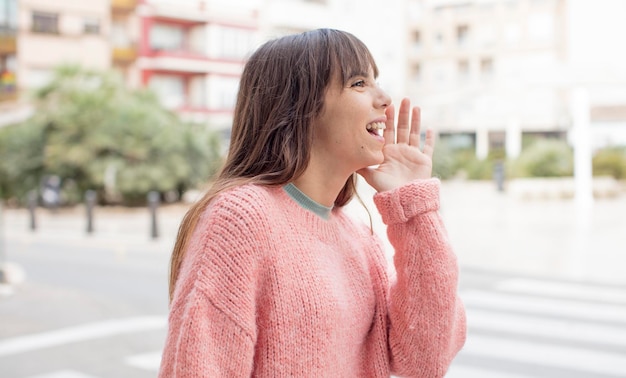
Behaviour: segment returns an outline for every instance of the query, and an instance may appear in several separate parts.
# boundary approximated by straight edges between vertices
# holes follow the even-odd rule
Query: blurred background
[[[355,34],[369,46],[381,71],[380,83],[397,104],[405,95],[422,108],[423,123],[439,133],[434,160],[434,174],[442,179],[442,213],[461,266],[460,294],[467,307],[469,326],[467,345],[451,366],[448,377],[514,378],[532,377],[603,378],[626,377],[626,93],[626,53],[622,40],[626,32],[626,1],[618,0],[305,0],[0,0],[0,378],[39,378],[156,377],[166,327],[168,259],[181,217],[218,167],[227,147],[239,77],[247,56],[269,38],[322,27],[338,28]],[[350,204],[347,210],[369,222],[362,206]],[[360,185],[367,208],[374,210],[369,187]],[[373,210],[376,231],[386,232]]]

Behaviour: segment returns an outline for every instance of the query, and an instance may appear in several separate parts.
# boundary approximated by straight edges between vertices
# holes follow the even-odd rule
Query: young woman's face
[[[341,173],[349,174],[361,168],[381,163],[384,159],[382,150],[385,142],[382,136],[382,131],[386,119],[385,112],[386,107],[391,103],[390,97],[380,88],[376,82],[371,66],[367,72],[350,78],[346,83],[339,83],[340,79],[335,75],[326,91],[322,111],[312,124],[314,129],[313,152],[312,157],[322,159],[329,168],[341,170]]]

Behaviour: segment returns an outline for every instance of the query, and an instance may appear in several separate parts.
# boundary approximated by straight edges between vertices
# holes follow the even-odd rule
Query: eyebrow
[[[351,80],[358,77],[367,78],[369,78],[369,72],[365,72],[361,71],[359,72],[354,72],[349,74],[346,78],[346,84]],[[374,79],[376,78],[374,75]]]

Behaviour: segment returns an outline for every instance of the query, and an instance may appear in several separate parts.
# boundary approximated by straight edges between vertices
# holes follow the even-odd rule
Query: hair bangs
[[[332,69],[333,73],[338,74],[342,84],[344,84],[351,78],[357,76],[368,76],[370,66],[373,71],[374,77],[378,77],[378,68],[371,53],[364,43],[351,34],[347,33],[337,33],[338,40],[336,44],[331,44],[331,51]]]

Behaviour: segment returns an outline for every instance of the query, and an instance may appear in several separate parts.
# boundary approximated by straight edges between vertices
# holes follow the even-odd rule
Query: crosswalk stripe
[[[608,321],[626,324],[626,306],[598,303],[591,304],[578,301],[566,300],[556,300],[551,298],[519,296],[495,292],[489,292],[477,290],[473,290],[460,293],[461,297],[467,307],[480,307],[500,311],[508,311],[520,313],[529,313],[560,317],[569,317],[594,321]]]
[[[154,352],[130,356],[125,359],[125,362],[130,365],[144,370],[154,371],[158,371],[161,361],[162,351],[157,351],[159,352]]]
[[[69,343],[116,335],[164,328],[168,320],[163,316],[144,316],[124,319],[118,319],[87,324],[29,335],[15,337],[10,339],[0,340],[0,357]]]
[[[579,371],[594,374],[612,374],[616,376],[622,376],[626,370],[626,357],[622,354],[603,352],[561,345],[557,346],[522,340],[513,340],[496,337],[470,334],[462,351],[466,357],[477,356],[514,361],[518,362]]]
[[[513,278],[501,282],[496,285],[496,290],[524,294],[540,296],[555,296],[561,298],[604,302],[616,304],[626,304],[626,288],[621,288],[592,286],[582,283],[575,283],[571,282],[567,283],[523,278]]]
[[[527,336],[536,336],[562,340],[590,343],[599,343],[607,345],[626,347],[626,329],[623,328],[585,322],[522,315],[499,313],[475,309],[467,310],[468,328],[479,329],[519,334]]]
[[[60,371],[27,377],[28,378],[96,378],[95,376],[89,375],[74,371],[70,370],[63,370],[61,371]]]
[[[487,369],[461,365],[452,365],[449,370],[445,376],[445,378],[534,378],[531,376],[512,373],[508,373],[500,371],[488,370]]]

